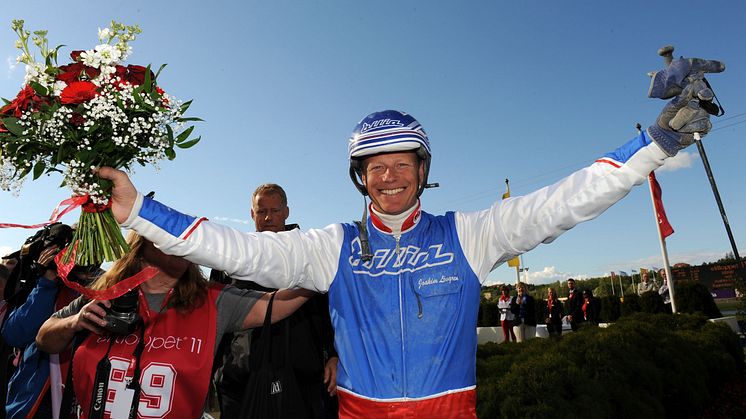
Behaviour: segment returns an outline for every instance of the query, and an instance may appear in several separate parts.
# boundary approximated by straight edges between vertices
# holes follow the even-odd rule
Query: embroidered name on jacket
[[[434,244],[425,249],[412,245],[400,247],[397,254],[396,249],[376,249],[371,260],[367,262],[362,262],[360,241],[358,237],[351,242],[351,255],[349,261],[354,273],[371,276],[394,275],[404,272],[415,272],[420,270],[451,263],[455,256],[453,252],[443,250],[444,244]]]

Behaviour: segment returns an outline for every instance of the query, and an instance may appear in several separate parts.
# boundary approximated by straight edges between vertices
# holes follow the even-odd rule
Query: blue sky
[[[635,135],[635,124],[650,125],[664,102],[647,98],[648,72],[663,67],[657,48],[672,43],[676,54],[723,60],[728,70],[709,78],[727,113],[714,121],[714,129],[704,142],[737,243],[746,243],[746,202],[741,161],[746,149],[746,58],[741,45],[746,36],[746,5],[739,1],[621,2],[575,1],[571,2],[319,1],[122,1],[65,3],[30,0],[4,3],[0,27],[0,96],[11,99],[20,88],[24,70],[15,64],[15,34],[9,29],[12,18],[25,19],[28,29],[49,29],[50,44],[65,44],[61,58],[72,49],[91,49],[97,42],[97,30],[113,19],[143,28],[127,63],[158,66],[167,63],[158,83],[172,95],[194,101],[190,114],[206,120],[196,128],[203,142],[156,169],[139,167],[131,178],[143,192],[156,190],[158,199],[181,211],[205,216],[247,231],[254,230],[248,216],[251,191],[260,183],[276,182],[287,188],[291,209],[290,220],[307,228],[360,218],[363,201],[347,176],[347,139],[358,120],[373,111],[391,108],[411,112],[426,128],[434,151],[430,180],[442,186],[423,193],[423,208],[432,213],[486,208],[504,192],[504,178],[510,178],[512,195],[521,195],[551,183],[588,164]],[[523,257],[532,283],[662,265],[648,189],[644,184],[595,220],[577,227],[549,245],[543,245]],[[689,149],[658,172],[667,213],[676,233],[667,240],[671,263],[714,261],[731,249],[696,147]],[[0,191],[0,222],[35,223],[45,220],[56,204],[70,194],[55,176],[26,183],[19,197]],[[32,230],[0,229],[0,254],[17,249]],[[516,271],[503,265],[492,274],[491,281],[513,282]],[[62,220],[75,223],[76,213]]]

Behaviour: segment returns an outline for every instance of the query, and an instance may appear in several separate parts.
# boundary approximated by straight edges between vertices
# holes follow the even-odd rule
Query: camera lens
[[[138,296],[137,289],[135,288],[120,296],[113,300],[112,299],[112,303],[111,310],[115,312],[122,313],[136,312],[138,304]]]

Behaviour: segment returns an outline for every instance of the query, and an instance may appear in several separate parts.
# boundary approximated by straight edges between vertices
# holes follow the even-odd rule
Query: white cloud
[[[7,71],[7,78],[9,79],[11,78],[13,73],[18,66],[15,57],[8,56],[7,58],[6,56],[6,62],[8,70]]]
[[[691,167],[694,162],[699,159],[698,155],[686,151],[682,151],[672,158],[666,159],[663,165],[657,170],[664,172],[668,171],[669,172],[677,171],[677,170]]]
[[[669,254],[669,262],[672,266],[678,263],[686,263],[692,265],[700,265],[707,262],[714,262],[724,257],[728,251],[704,251],[681,253],[673,253]],[[661,268],[663,264],[661,255],[652,255],[647,257],[631,260],[625,260],[617,262],[615,266],[611,267],[606,267],[611,271],[625,271],[629,273],[631,269],[639,270],[639,268]]]
[[[547,284],[559,281],[565,281],[567,278],[584,279],[591,277],[586,274],[563,272],[558,271],[555,266],[549,266],[542,269],[544,270],[532,272],[529,268],[528,275],[527,273],[528,279],[526,279],[526,272],[521,272],[521,280],[528,283],[538,285],[543,284]],[[515,278],[508,280],[504,278],[488,278],[484,284],[485,286],[494,285],[500,283],[515,283]]]

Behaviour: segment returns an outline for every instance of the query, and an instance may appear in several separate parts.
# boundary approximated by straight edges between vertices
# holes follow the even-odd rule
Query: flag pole
[[[521,260],[519,257],[515,257],[508,261],[508,267],[515,267],[516,271],[516,285],[520,280],[521,264]],[[502,199],[504,200],[510,197],[510,193],[509,180],[507,177],[505,180],[506,188],[506,192],[502,195]]]
[[[624,293],[622,279],[622,275],[619,275],[620,288],[621,296],[622,300],[624,297]]]
[[[659,216],[658,216],[652,182],[650,177],[648,177],[648,182],[651,199],[653,206],[653,212],[656,228],[658,234],[662,257],[668,283],[668,289],[671,305],[672,313],[677,313],[674,296],[674,282],[672,277],[665,239],[662,234],[659,222]]]
[[[612,290],[612,295],[615,296],[615,290],[614,286],[613,275],[612,276],[611,274],[610,279]]]
[[[714,195],[729,240],[736,260],[739,266],[744,266],[744,265],[739,255],[738,250],[730,226],[714,177],[702,142],[700,133],[696,132],[693,135],[694,141],[697,145],[700,156],[702,161]]]

